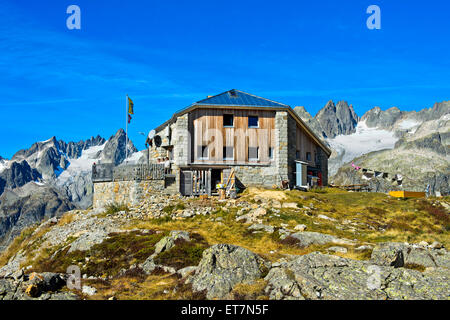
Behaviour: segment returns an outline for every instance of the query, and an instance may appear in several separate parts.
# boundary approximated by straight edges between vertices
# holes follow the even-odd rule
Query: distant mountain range
[[[34,143],[29,149],[19,150],[10,160],[0,158],[0,251],[5,246],[26,227],[47,217],[52,217],[77,207],[84,209],[92,205],[93,185],[91,179],[91,167],[94,162],[113,163],[117,165],[123,162],[125,158],[125,131],[121,129],[107,140],[99,136],[91,138],[85,141],[67,143],[54,137],[46,141]],[[127,146],[129,155],[135,154],[137,150],[130,139]]]

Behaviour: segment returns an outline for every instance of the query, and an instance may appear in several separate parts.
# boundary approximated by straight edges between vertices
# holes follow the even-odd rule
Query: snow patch
[[[9,165],[9,161],[7,160],[0,160],[0,173],[6,169],[7,169]]]
[[[127,159],[122,163],[124,164],[138,164],[141,158],[146,156],[146,151],[140,151],[138,152],[134,152],[133,154],[129,155]]]
[[[413,119],[404,119],[406,120],[402,120],[398,125],[399,128],[405,130],[410,129],[416,126],[420,125],[420,123]]]
[[[327,141],[330,145],[337,153],[336,158],[340,158],[339,164],[346,163],[364,154],[385,149],[393,149],[398,139],[394,136],[394,132],[389,131],[376,128],[369,128],[365,121],[360,121],[357,125],[355,133],[348,135],[339,135],[332,139],[327,139]]]
[[[100,151],[104,149],[106,143],[99,146],[93,146],[87,149],[82,151],[82,153],[80,157],[76,159],[68,159],[69,163],[68,167],[58,176],[57,183],[59,184],[63,184],[78,174],[81,173],[90,171],[94,162],[98,163],[100,159],[97,157]]]

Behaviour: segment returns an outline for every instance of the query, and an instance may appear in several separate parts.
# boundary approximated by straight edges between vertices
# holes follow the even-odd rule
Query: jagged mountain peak
[[[321,109],[314,118],[317,120],[322,130],[321,135],[326,138],[333,138],[338,135],[345,134],[345,135],[353,133],[359,120],[359,118],[354,110],[352,105],[350,105],[345,101],[340,101],[336,104],[331,100],[327,102],[324,108]]]
[[[106,143],[101,156],[101,161],[104,163],[113,163],[117,165],[121,163],[125,160],[126,154],[125,148],[126,140],[126,133],[121,127]],[[138,151],[131,140],[128,138],[127,150],[129,155]]]

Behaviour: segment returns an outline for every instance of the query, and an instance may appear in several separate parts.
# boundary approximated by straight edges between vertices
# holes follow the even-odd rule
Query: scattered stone
[[[338,246],[334,246],[327,249],[327,250],[338,253],[346,253],[348,252],[347,248]]]
[[[283,203],[282,206],[282,208],[297,209],[298,209],[298,204],[296,203]]]
[[[301,247],[305,247],[316,244],[318,245],[322,245],[338,240],[336,237],[329,235],[316,232],[309,232],[306,231],[302,232],[298,232],[290,235],[290,236],[299,240],[298,245]]]
[[[362,251],[369,250],[373,249],[373,247],[369,245],[362,245],[354,249],[357,251]]]
[[[272,233],[274,232],[274,228],[275,227],[262,224],[254,224],[250,226],[249,225],[248,230],[254,230],[263,231],[271,234]]]
[[[283,240],[289,236],[290,234],[291,236],[291,232],[285,229],[281,228],[277,230],[279,231],[278,232],[280,236],[280,239]]]
[[[252,209],[249,213],[242,215],[236,218],[236,221],[244,221],[244,223],[260,222],[259,218],[267,214],[267,210],[261,207],[257,207],[257,208]]]
[[[436,241],[434,241],[431,245],[430,247],[434,249],[440,249],[445,247],[440,243]]]
[[[321,214],[320,215],[319,213],[318,218],[325,220],[327,220],[335,222],[337,221],[336,219],[328,217],[328,216]]]
[[[300,224],[296,226],[295,225],[294,230],[299,231],[303,231],[307,229],[307,226],[303,224]]]
[[[85,286],[82,287],[82,293],[88,295],[88,296],[92,296],[96,294],[97,293],[97,289],[93,287],[85,285]]]
[[[192,274],[193,273],[197,270],[197,266],[189,266],[178,270],[177,273],[179,275],[183,278],[187,277],[187,276]]]

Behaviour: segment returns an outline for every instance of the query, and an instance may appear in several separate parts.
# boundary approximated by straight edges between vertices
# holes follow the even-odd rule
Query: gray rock
[[[166,251],[170,249],[175,246],[175,241],[179,239],[186,241],[190,241],[189,234],[188,232],[184,231],[179,231],[173,230],[175,231],[171,231],[170,235],[160,240],[155,246],[155,251],[153,255],[151,256],[155,256],[164,251]]]
[[[235,285],[239,283],[246,283],[251,282],[262,277],[268,268],[269,264],[259,256],[244,248],[227,244],[219,244],[211,247],[204,251],[202,259],[199,264],[196,272],[190,280],[194,291],[201,291],[206,290],[208,299],[218,298],[221,299],[225,298]]]
[[[197,270],[197,266],[189,266],[178,270],[177,273],[178,274],[183,278],[184,278],[193,273]]]
[[[371,259],[374,264],[398,267],[402,267],[406,265],[415,265],[425,267],[434,267],[450,268],[450,256],[446,249],[430,249],[420,246],[411,245],[402,243],[389,242],[378,245],[372,252]]]
[[[347,253],[347,248],[338,246],[333,246],[327,249],[327,250],[338,253]]]
[[[254,230],[263,231],[268,233],[272,233],[274,232],[274,228],[275,227],[262,224],[254,224],[250,226],[249,225],[248,230]]]
[[[414,270],[372,265],[368,262],[353,260],[315,252],[310,254],[297,257],[290,261],[281,263],[272,268],[265,278],[268,283],[266,290],[271,299],[309,299],[316,300],[321,299],[330,300],[409,299],[448,299],[450,290],[449,273],[442,270],[436,270],[432,273],[424,273]]]
[[[258,208],[254,209],[253,209],[248,213],[240,216],[236,218],[236,221],[243,221],[244,223],[261,222],[259,221],[261,217],[267,214],[267,210],[261,207]]]
[[[307,229],[307,226],[303,224],[298,224],[300,225],[296,225],[294,228],[294,230],[299,231],[303,231]]]
[[[95,295],[97,293],[97,289],[93,287],[85,285],[85,286],[82,287],[82,293],[90,296]]]
[[[298,240],[299,240],[298,245],[302,247],[306,247],[315,244],[319,245],[323,245],[332,242],[339,240],[336,237],[329,235],[316,232],[298,232],[296,233],[290,235],[290,236]]]

